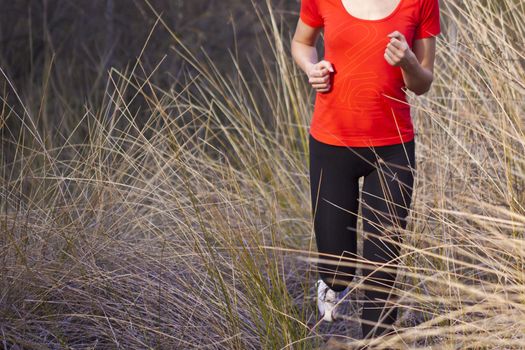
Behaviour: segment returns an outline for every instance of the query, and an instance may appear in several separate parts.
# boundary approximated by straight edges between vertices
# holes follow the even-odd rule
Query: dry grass
[[[42,136],[37,121],[39,107],[57,97],[43,92],[40,106],[26,108],[24,114],[16,114],[9,104],[2,105],[2,121],[16,117],[25,126],[19,135],[2,129],[3,145],[11,142],[10,162],[2,164],[1,217],[0,344],[5,348],[43,349],[74,348],[171,349],[198,348],[245,349],[284,349],[313,348],[328,335],[318,323],[313,296],[315,242],[311,225],[307,157],[307,128],[311,111],[310,90],[303,74],[292,62],[289,50],[290,33],[283,31],[272,11],[260,15],[266,29],[262,38],[272,45],[273,52],[262,52],[264,65],[226,76],[210,61],[198,60],[173,31],[173,54],[182,56],[194,73],[182,72],[184,88],[163,89],[146,78],[160,73],[143,71],[139,59],[130,70],[111,72],[104,104],[78,110],[76,124],[64,143],[56,144]],[[443,34],[439,39],[434,86],[427,95],[412,99],[417,138],[417,173],[413,206],[403,245],[399,294],[402,309],[397,335],[380,341],[394,348],[471,349],[524,349],[525,283],[524,200],[525,168],[523,123],[525,80],[525,4],[522,0],[490,2],[472,0],[460,7],[455,0],[442,3]],[[138,120],[134,99],[145,100],[147,120]],[[90,138],[73,143],[75,130],[86,127]],[[169,31],[169,23],[157,22]],[[358,334],[348,334],[348,342]]]

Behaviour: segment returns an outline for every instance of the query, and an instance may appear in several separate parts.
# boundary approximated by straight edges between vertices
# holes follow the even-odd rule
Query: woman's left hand
[[[385,50],[384,57],[385,59],[390,65],[395,66],[405,67],[411,63],[416,56],[410,48],[408,44],[404,35],[397,30],[387,35],[390,39],[390,41],[387,45]]]

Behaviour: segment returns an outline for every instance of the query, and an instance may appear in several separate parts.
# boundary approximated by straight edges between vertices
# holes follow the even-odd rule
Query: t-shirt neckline
[[[397,5],[391,13],[385,17],[378,19],[366,19],[354,16],[347,11],[344,5],[342,0],[336,0],[339,4],[343,11],[350,17],[356,20],[367,22],[379,22],[387,20],[396,14],[401,7],[401,6],[404,1],[405,0],[399,0],[398,4]]]

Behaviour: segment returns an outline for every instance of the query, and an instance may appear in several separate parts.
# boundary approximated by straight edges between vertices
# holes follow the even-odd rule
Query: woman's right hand
[[[307,74],[309,81],[313,88],[317,90],[317,92],[326,92],[330,90],[331,86],[331,75],[334,71],[331,63],[325,60],[322,60],[317,63],[311,65],[307,72]]]

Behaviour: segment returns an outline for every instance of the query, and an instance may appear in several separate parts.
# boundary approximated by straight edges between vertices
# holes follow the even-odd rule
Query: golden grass
[[[289,50],[291,34],[285,31],[268,3],[268,11],[259,13],[272,51],[262,52],[264,65],[227,76],[210,61],[197,61],[182,39],[172,32],[174,54],[183,56],[194,72],[183,72],[185,86],[163,89],[140,77],[140,57],[129,71],[111,71],[104,106],[87,106],[77,112],[76,129],[88,128],[90,137],[79,144],[73,136],[58,144],[42,135],[34,116],[41,106],[27,108],[24,115],[13,114],[8,104],[2,106],[2,118],[18,118],[25,123],[22,134],[13,135],[3,129],[3,143],[13,143],[14,151],[2,166],[1,233],[0,344],[7,349],[13,344],[29,349],[73,348],[172,349],[201,348],[244,349],[283,349],[314,348],[328,336],[317,320],[313,286],[315,241],[312,229],[307,164],[307,131],[312,105],[312,93],[302,72],[293,64]],[[523,235],[525,191],[523,114],[525,110],[525,2],[512,0],[459,2],[446,0],[442,6],[443,33],[439,38],[434,84],[429,94],[411,99],[417,136],[417,172],[412,209],[402,248],[397,296],[401,311],[397,335],[379,341],[393,348],[472,349],[520,349],[525,347],[525,244]],[[356,334],[347,334],[346,347],[358,343]],[[137,110],[133,103],[140,96],[148,110]],[[55,97],[43,92],[40,104],[51,103]],[[361,279],[356,279],[353,292],[359,291]],[[161,18],[157,24],[171,30]],[[159,72],[141,72],[146,78]]]

